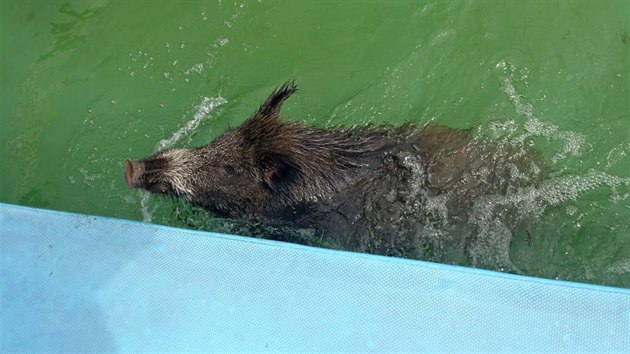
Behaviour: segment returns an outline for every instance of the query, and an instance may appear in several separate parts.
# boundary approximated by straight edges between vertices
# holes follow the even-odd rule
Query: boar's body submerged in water
[[[474,228],[469,225],[469,210],[474,200],[485,195],[508,194],[518,187],[538,179],[519,172],[533,163],[527,156],[475,143],[468,132],[437,126],[419,128],[409,124],[401,127],[375,127],[343,128],[328,130],[309,127],[297,122],[281,122],[279,115],[282,103],[298,89],[293,83],[287,83],[275,90],[253,115],[239,127],[226,132],[208,145],[196,148],[166,150],[142,160],[126,162],[125,175],[128,186],[183,198],[219,216],[255,221],[276,227],[287,226],[312,230],[318,238],[328,238],[327,245],[334,248],[379,254],[417,258],[431,258],[430,246],[450,247],[461,252],[441,260],[452,261],[465,252],[466,240]]]

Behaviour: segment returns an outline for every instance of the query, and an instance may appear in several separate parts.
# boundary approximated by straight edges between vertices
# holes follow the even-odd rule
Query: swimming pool
[[[285,117],[324,127],[370,123],[434,123],[470,129],[517,144],[531,144],[550,162],[555,172],[543,188],[523,192],[518,198],[533,202],[521,210],[535,216],[527,234],[489,225],[484,231],[492,242],[478,244],[464,265],[537,276],[625,287],[630,287],[629,127],[630,119],[628,67],[630,8],[623,2],[368,2],[233,2],[223,1],[173,2],[47,1],[1,2],[2,90],[0,144],[0,202],[150,222],[164,225],[239,234],[244,228],[232,221],[214,218],[185,204],[148,196],[127,189],[122,176],[123,160],[143,156],[163,146],[203,145],[247,117],[272,88],[290,77],[299,81],[302,91],[285,105]]]

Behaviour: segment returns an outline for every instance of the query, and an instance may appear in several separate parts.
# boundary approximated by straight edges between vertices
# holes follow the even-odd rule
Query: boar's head
[[[293,82],[288,82],[276,89],[251,117],[236,129],[229,130],[208,145],[190,149],[172,149],[159,152],[142,160],[125,162],[125,178],[129,188],[142,188],[151,192],[184,198],[221,216],[236,218],[255,218],[273,209],[294,208],[297,203],[330,194],[334,188],[335,173],[349,163],[320,141],[322,130],[308,128],[296,122],[280,122],[279,115],[281,104],[298,89]]]

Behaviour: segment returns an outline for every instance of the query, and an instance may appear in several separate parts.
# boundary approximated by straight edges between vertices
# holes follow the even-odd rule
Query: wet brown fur
[[[433,222],[450,224],[452,232],[460,234],[452,238],[456,247],[463,250],[466,236],[467,211],[474,199],[487,194],[507,194],[520,186],[535,182],[540,177],[526,175],[534,161],[525,155],[476,144],[468,132],[440,126],[417,127],[410,124],[401,127],[373,126],[354,128],[321,129],[306,126],[302,123],[281,121],[279,115],[282,103],[298,90],[294,83],[289,82],[275,90],[253,115],[239,127],[228,131],[208,145],[192,149],[167,150],[137,162],[129,162],[125,172],[129,186],[182,197],[220,216],[256,221],[275,226],[288,226],[313,230],[332,239],[332,247],[348,250],[426,259],[427,229]],[[441,202],[444,208],[436,208],[429,205],[431,200]]]

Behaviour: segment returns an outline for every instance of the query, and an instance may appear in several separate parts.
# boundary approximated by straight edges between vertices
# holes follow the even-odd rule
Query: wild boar
[[[447,257],[456,258],[462,255],[472,228],[468,226],[469,210],[473,202],[482,195],[509,194],[520,186],[531,184],[540,179],[540,172],[532,173],[535,160],[525,154],[503,150],[491,144],[480,144],[469,132],[441,126],[367,126],[352,128],[321,129],[293,121],[281,121],[280,116],[281,105],[298,90],[294,82],[287,82],[275,90],[250,118],[237,128],[229,130],[207,145],[190,149],[184,148],[165,150],[138,161],[126,161],[124,174],[128,186],[182,198],[221,217],[253,221],[277,227],[292,227],[311,230],[332,240],[329,246],[340,249],[394,256],[431,259],[432,230],[450,230],[440,233],[440,247],[445,244],[458,251]]]

